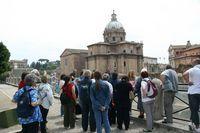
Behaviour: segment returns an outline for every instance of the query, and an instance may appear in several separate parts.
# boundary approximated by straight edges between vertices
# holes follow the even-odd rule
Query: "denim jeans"
[[[103,112],[99,110],[93,110],[95,115],[96,125],[97,129],[97,133],[102,133],[102,120],[104,125],[105,131],[105,133],[110,133],[110,126],[108,118],[108,110],[103,111]]]

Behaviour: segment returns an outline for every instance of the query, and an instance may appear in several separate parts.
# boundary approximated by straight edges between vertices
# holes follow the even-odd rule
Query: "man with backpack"
[[[167,65],[166,68],[166,70],[161,73],[161,79],[163,83],[164,95],[164,108],[166,117],[162,123],[173,123],[172,112],[173,114],[173,104],[175,96],[176,92],[177,94],[178,88],[178,77],[176,72],[172,69],[171,65]]]
[[[90,89],[92,82],[91,78],[90,80],[91,72],[90,70],[85,70],[85,73],[84,71],[83,76],[78,83],[79,93],[79,98],[82,110],[82,127],[84,132],[86,132],[88,128],[88,119],[90,123],[90,130],[91,132],[95,132],[96,128],[95,120],[94,115],[94,113],[92,109],[92,105],[90,97]]]
[[[22,132],[25,133],[38,133],[39,126],[39,122],[42,122],[42,115],[40,111],[38,97],[38,93],[36,89],[35,88],[36,85],[35,80],[35,75],[31,74],[28,74],[25,78],[25,87],[24,87],[20,89],[14,94],[13,99],[12,101],[16,103],[17,103],[17,114],[19,122],[22,126]]]

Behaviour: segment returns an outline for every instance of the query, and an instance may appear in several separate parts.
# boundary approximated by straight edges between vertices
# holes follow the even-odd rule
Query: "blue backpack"
[[[80,82],[78,86],[79,88],[79,96],[81,100],[88,101],[90,98],[90,87],[92,83],[93,82],[89,79],[85,79],[81,81]]]
[[[30,89],[28,90],[24,87],[23,89],[24,91],[19,98],[19,99],[17,103],[17,107],[16,112],[17,110],[17,116],[21,118],[27,118],[33,115],[34,111],[34,108],[31,104],[31,100],[30,91],[34,89]]]

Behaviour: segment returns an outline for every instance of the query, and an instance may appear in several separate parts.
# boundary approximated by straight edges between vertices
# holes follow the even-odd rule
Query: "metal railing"
[[[177,111],[173,111],[172,115],[173,113],[173,119],[175,119],[188,122],[191,120],[181,117],[174,116],[174,115],[182,112],[188,110],[189,111],[188,115],[190,115],[189,106],[189,102],[185,100],[184,99],[179,97],[180,96],[175,95],[175,98],[174,102],[175,100],[180,102],[183,106],[181,106],[181,108],[175,110]],[[180,86],[182,86],[180,85],[187,87],[185,86],[189,84],[179,84],[178,94],[179,93],[183,95],[184,92],[186,94],[187,93],[187,89],[180,89]],[[136,108],[132,108],[133,111],[140,111]],[[137,104],[137,102],[134,98],[133,102]],[[174,106],[175,107],[176,107],[175,103]],[[162,116],[165,117],[165,115]]]

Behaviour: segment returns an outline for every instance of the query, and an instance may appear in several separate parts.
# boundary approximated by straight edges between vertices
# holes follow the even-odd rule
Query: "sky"
[[[87,49],[87,46],[91,44],[103,41],[103,32],[106,26],[110,21],[113,10],[115,10],[119,22],[122,23],[126,33],[126,41],[144,42],[143,50],[144,56],[157,57],[159,62],[166,63],[168,62],[168,49],[170,45],[178,45],[185,44],[189,39],[192,44],[200,44],[200,40],[199,36],[200,30],[200,0],[0,0],[0,39],[9,50],[11,54],[10,59],[16,59],[20,60],[24,59],[28,59],[30,63],[41,58],[45,58],[51,60],[60,60],[60,56],[64,50],[66,48]]]

